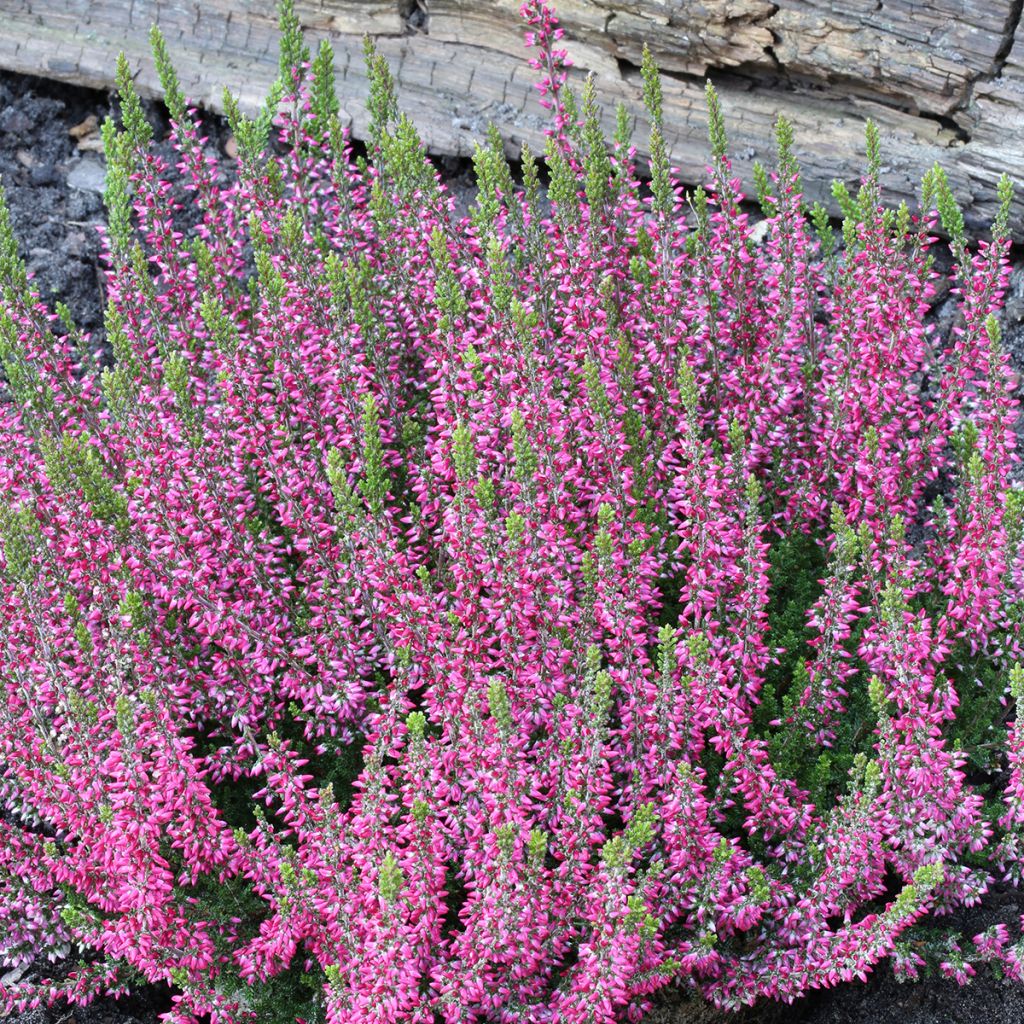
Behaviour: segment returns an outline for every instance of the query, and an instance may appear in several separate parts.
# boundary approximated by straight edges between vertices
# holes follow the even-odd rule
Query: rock
[[[16,135],[23,135],[32,128],[32,120],[17,106],[9,106],[0,115],[0,131]]]
[[[54,183],[57,179],[57,174],[56,169],[52,163],[40,163],[33,167],[30,172],[29,178],[31,185],[48,185]]]
[[[80,162],[74,165],[68,175],[67,180],[69,187],[81,191],[96,193],[101,195],[105,187],[105,166],[100,160],[92,158],[83,158]]]
[[[86,237],[83,231],[73,231],[68,234],[65,244],[64,250],[69,256],[80,257],[87,254],[86,247]]]
[[[102,210],[102,202],[100,196],[96,192],[70,191],[67,197],[66,213],[69,221],[80,222],[93,217]]]
[[[95,114],[89,114],[84,120],[68,129],[68,134],[74,139],[79,141],[90,135],[95,134],[98,129],[98,119]]]
[[[1004,313],[1004,317],[1007,323],[1014,326],[1024,323],[1024,297],[1012,297],[1007,301]]]
[[[28,970],[28,965],[23,965],[7,971],[0,977],[0,985],[9,986],[16,984],[24,977]]]

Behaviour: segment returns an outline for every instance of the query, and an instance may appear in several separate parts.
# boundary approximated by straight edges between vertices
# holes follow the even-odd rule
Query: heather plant
[[[153,35],[176,161],[161,158],[125,61],[118,66],[121,124],[107,123],[107,358],[39,301],[0,211],[0,359],[4,372],[0,458],[0,931],[4,966],[72,956],[79,966],[56,980],[3,985],[4,1008],[88,999],[148,982],[172,986],[171,1022],[607,1022],[639,1019],[660,988],[679,986],[728,1009],[863,977],[885,958],[913,977],[931,951],[937,970],[964,981],[983,962],[1020,981],[1024,950],[1015,921],[970,938],[942,933],[940,915],[977,902],[997,879],[1019,885],[1024,818],[1024,670],[1021,666],[1022,493],[1016,484],[1016,407],[996,319],[1007,278],[1009,182],[989,241],[971,245],[941,169],[926,175],[917,211],[882,205],[878,133],[869,126],[867,170],[856,194],[837,184],[843,231],[803,201],[790,128],[779,120],[777,168],[756,175],[766,230],[758,243],[730,165],[719,99],[708,86],[711,151],[708,185],[685,196],[667,156],[658,73],[644,57],[649,167],[638,168],[625,111],[606,142],[592,81],[574,93],[552,10],[530,0],[522,6],[551,123],[542,164],[527,148],[515,177],[494,132],[474,156],[480,197],[461,222],[399,106],[386,63],[367,45],[370,85],[367,157],[355,159],[339,118],[329,46],[309,54],[290,7],[282,8],[282,73],[261,114],[249,119],[224,97],[239,152],[235,177],[222,181],[158,34]],[[928,320],[940,221],[953,256],[960,315],[948,339]]]

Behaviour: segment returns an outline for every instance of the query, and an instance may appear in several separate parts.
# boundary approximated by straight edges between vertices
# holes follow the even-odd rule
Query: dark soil
[[[852,983],[814,992],[790,1006],[776,1003],[763,1004],[735,1015],[721,1015],[705,1004],[684,1001],[667,993],[661,1005],[646,1019],[646,1024],[1024,1024],[1024,986],[999,980],[983,967],[967,986],[934,976],[915,983],[898,982],[887,962],[879,966],[864,983]],[[980,907],[958,913],[952,918],[937,919],[936,924],[964,933],[959,943],[965,954],[971,948],[971,937],[1000,922],[1009,924],[1012,936],[1024,907],[1024,892],[996,887]]]
[[[102,162],[99,152],[79,151],[68,130],[85,122],[90,113],[102,119],[109,106],[103,94],[68,88],[57,83],[0,74],[0,181],[5,189],[14,232],[21,242],[25,259],[48,305],[61,300],[73,311],[83,331],[96,331],[102,324],[98,226],[103,223],[102,184]]]
[[[44,300],[52,307],[58,301],[68,305],[80,327],[101,341],[103,303],[98,229],[103,225],[103,165],[96,128],[112,107],[110,97],[102,93],[0,72],[0,177],[22,253]],[[792,1006],[768,1005],[724,1018],[737,1024],[1024,1024],[1024,986],[1006,985],[984,971],[966,988],[938,978],[901,986],[884,965],[864,984],[848,985],[813,994]],[[10,1024],[155,1024],[159,1014],[171,1007],[166,989],[153,988],[121,1001],[103,1000],[85,1008],[39,1009],[9,1018]],[[970,937],[999,920],[1015,926],[1024,911],[1024,893],[996,890],[980,908],[963,913],[948,923]],[[1024,364],[1024,260],[1018,252],[1004,322],[1004,342],[1020,372]],[[722,1024],[724,1017],[705,1005],[668,992],[648,1019],[654,1024]],[[473,189],[465,161],[442,160],[439,165],[463,212]],[[211,141],[223,155],[227,137],[223,124],[211,123]],[[935,308],[940,322],[952,320],[950,304]]]

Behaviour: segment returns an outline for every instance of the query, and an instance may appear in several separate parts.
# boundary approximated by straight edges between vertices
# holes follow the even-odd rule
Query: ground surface
[[[68,304],[81,328],[98,333],[102,324],[102,294],[98,229],[103,223],[102,189],[103,167],[96,128],[109,109],[108,97],[100,93],[0,73],[0,177],[23,254],[46,302]],[[986,972],[964,989],[950,982],[934,980],[912,985],[898,985],[887,967],[877,970],[867,983],[816,993],[792,1007],[768,1006],[726,1018],[737,1024],[1024,1024],[1024,987],[1005,986]],[[128,1001],[108,1001],[86,1008],[34,1011],[11,1018],[9,1024],[155,1024],[158,1013],[168,1008],[166,992],[148,991]],[[969,937],[998,920],[1014,925],[1024,910],[1024,898],[1017,892],[997,892],[978,910],[963,915],[957,922]],[[1024,365],[1024,260],[1019,253],[1004,321],[1005,340],[1019,371]],[[651,1024],[721,1024],[723,1018],[706,1007],[669,997],[650,1016]],[[471,186],[464,164],[453,162],[442,168],[464,207]],[[224,132],[214,125],[215,144],[223,151],[227,140]],[[937,315],[948,322],[950,311],[939,303]]]

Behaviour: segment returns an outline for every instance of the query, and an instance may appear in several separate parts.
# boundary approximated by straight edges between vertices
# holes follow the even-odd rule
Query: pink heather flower
[[[327,51],[311,58],[285,5],[282,83],[256,122],[230,118],[241,151],[236,174],[224,181],[157,45],[173,125],[168,160],[148,147],[150,129],[122,68],[123,131],[108,128],[107,334],[114,365],[99,373],[88,347],[40,305],[0,215],[0,696],[0,962],[6,968],[85,949],[88,965],[62,979],[0,986],[2,1011],[122,992],[132,977],[173,986],[168,1022],[253,1022],[258,991],[292,968],[312,976],[311,1016],[335,1024],[636,1022],[671,983],[732,1009],[865,977],[885,957],[909,980],[926,964],[912,927],[926,915],[977,903],[998,873],[1019,883],[1024,814],[1020,590],[1024,574],[1013,395],[995,318],[1007,285],[1005,209],[989,243],[968,249],[940,177],[926,184],[952,242],[960,320],[948,342],[928,322],[936,212],[884,212],[873,170],[849,204],[842,249],[810,227],[783,123],[778,171],[763,178],[765,222],[756,235],[727,156],[713,89],[711,191],[693,194],[691,227],[663,145],[660,88],[645,58],[652,183],[643,190],[626,134],[604,143],[590,89],[580,93],[550,5],[522,4],[542,105],[551,111],[547,199],[530,158],[517,185],[496,142],[476,154],[481,199],[462,221],[398,108],[385,67],[370,51],[370,164],[355,161],[339,121]],[[963,949],[950,939],[939,970],[965,983],[983,961],[1020,980],[1023,945],[999,924]],[[779,567],[797,539],[822,557],[787,580]],[[998,765],[992,750],[1003,679],[1013,704]],[[971,732],[977,708],[991,731]]]

